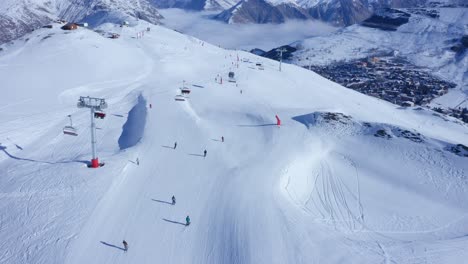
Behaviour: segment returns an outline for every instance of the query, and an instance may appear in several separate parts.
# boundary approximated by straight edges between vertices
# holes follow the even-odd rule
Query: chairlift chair
[[[78,135],[77,130],[75,127],[73,127],[71,115],[68,115],[68,116],[70,120],[70,125],[63,128],[63,132],[65,135],[69,135],[76,136]]]
[[[175,97],[175,101],[185,101],[185,97],[182,95],[176,95]]]
[[[182,87],[180,88],[181,92],[182,95],[186,95],[190,94],[191,90],[187,87]]]
[[[77,136],[78,134],[76,128],[75,128],[71,126],[65,126],[63,129],[63,133],[67,135]]]
[[[235,83],[236,81],[234,77],[235,76],[234,72],[229,72],[228,77],[229,77],[228,81],[231,82]]]
[[[106,115],[104,112],[95,112],[94,115],[95,119],[96,118],[104,119]]]
[[[184,79],[183,82],[181,89],[180,87],[180,90],[182,95],[186,95],[190,94],[191,91],[190,88],[189,88],[184,84],[186,83]]]

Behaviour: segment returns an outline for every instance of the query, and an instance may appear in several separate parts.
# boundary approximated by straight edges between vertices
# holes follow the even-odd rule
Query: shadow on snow
[[[161,147],[172,149],[174,149],[173,145],[171,148],[171,146],[163,145],[162,145]]]
[[[122,150],[135,146],[142,138],[146,122],[147,110],[146,105],[146,101],[141,94],[139,95],[137,104],[132,108],[128,114],[127,122],[123,126],[122,133],[118,140],[119,148]]]
[[[275,126],[278,124],[274,123],[270,123],[268,124],[251,125],[238,125],[238,127],[258,127],[271,126]]]
[[[89,165],[90,163],[89,161],[83,160],[78,160],[60,161],[44,161],[26,158],[23,158],[15,156],[6,151],[7,147],[3,146],[0,145],[0,150],[2,151],[9,157],[16,160],[33,162],[47,164],[57,164],[76,163],[81,163]]]
[[[202,157],[204,157],[204,155],[202,154],[188,153],[188,155]]]
[[[186,226],[186,224],[181,222],[171,220],[163,218],[162,220],[163,220],[170,223],[184,225],[182,226]]]
[[[172,203],[171,202],[163,201],[164,200],[151,199],[151,200],[156,202],[169,204],[172,205]]]
[[[126,250],[122,247],[117,246],[112,244],[107,243],[103,241],[100,241],[100,243],[109,247],[111,247],[122,250],[123,251],[124,251]]]

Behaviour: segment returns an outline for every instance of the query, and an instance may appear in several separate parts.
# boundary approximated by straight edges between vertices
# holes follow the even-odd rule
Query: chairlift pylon
[[[63,132],[65,135],[69,135],[76,136],[78,135],[77,130],[74,126],[73,128],[72,118],[71,115],[68,115],[68,116],[70,120],[70,125],[63,128]]]

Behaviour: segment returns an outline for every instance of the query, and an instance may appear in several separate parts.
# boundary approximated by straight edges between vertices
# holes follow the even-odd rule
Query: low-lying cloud
[[[208,18],[214,14],[213,12],[189,12],[178,9],[163,9],[159,11],[165,18],[163,22],[165,26],[182,32],[213,44],[232,49],[240,49],[249,50],[255,48],[259,48],[264,50],[268,50],[300,40],[310,37],[328,34],[336,30],[336,28],[324,23],[317,21],[302,21],[296,20],[287,22],[283,24],[228,24]]]

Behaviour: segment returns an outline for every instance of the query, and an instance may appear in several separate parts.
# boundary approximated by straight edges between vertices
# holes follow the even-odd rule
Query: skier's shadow
[[[179,224],[185,226],[186,226],[186,224],[181,222],[171,220],[163,218],[162,220],[167,221],[165,222],[169,222],[175,224]]]
[[[102,243],[104,245],[115,248],[119,249],[123,251],[125,251],[125,249],[121,247],[111,244],[107,243],[103,241],[100,241],[100,243]]]
[[[172,146],[162,145],[161,147],[167,148],[170,149],[174,149],[174,147]]]
[[[188,155],[193,156],[203,157],[205,156],[201,154],[189,153],[188,154]]]
[[[171,202],[163,201],[164,200],[151,199],[151,200],[156,202],[169,204],[172,205],[172,203]]]
[[[249,125],[236,125],[239,127],[257,127],[270,126],[274,126],[278,124],[275,123],[270,123],[268,124]]]

